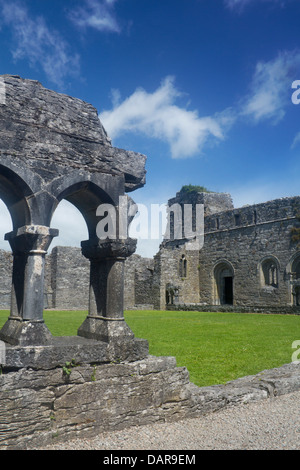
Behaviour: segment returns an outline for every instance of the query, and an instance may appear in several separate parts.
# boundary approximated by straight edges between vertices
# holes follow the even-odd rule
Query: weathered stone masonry
[[[210,309],[238,309],[285,312],[296,311],[300,301],[300,251],[291,236],[292,228],[298,223],[299,197],[284,198],[255,205],[233,209],[231,198],[229,194],[203,193],[188,199],[185,195],[184,202],[193,204],[197,202],[205,205],[205,232],[203,249],[196,251],[187,250],[185,240],[174,239],[163,242],[158,253],[151,260],[134,254],[125,261],[124,292],[124,307],[130,309],[140,308],[149,309],[181,308]],[[46,256],[44,306],[48,308],[87,310],[88,306],[89,262],[82,254],[80,248],[68,247],[56,247]],[[8,309],[10,301],[10,280],[12,264],[11,254],[0,250],[2,276],[0,280],[0,306]],[[171,206],[178,197],[168,201]]]
[[[9,344],[18,345],[47,344],[52,337],[43,320],[43,311],[45,304],[45,259],[53,238],[58,236],[58,230],[51,227],[52,217],[60,201],[64,198],[75,205],[82,214],[87,225],[89,239],[81,242],[81,251],[89,262],[88,309],[87,319],[78,331],[78,335],[91,339],[104,339],[113,334],[134,338],[123,319],[123,280],[125,259],[135,251],[136,240],[119,238],[119,227],[114,240],[99,240],[95,231],[99,220],[96,213],[98,206],[103,203],[112,204],[118,212],[120,197],[145,184],[145,156],[113,147],[98,117],[97,111],[91,105],[74,98],[45,89],[39,82],[23,79],[17,76],[3,75],[1,80],[5,93],[5,99],[0,105],[0,195],[9,210],[12,220],[13,230],[5,236],[11,247],[13,256],[10,316],[0,332],[0,338]],[[53,254],[52,268],[55,272],[50,281],[49,297],[52,289],[52,304],[67,301],[61,293],[67,290],[65,285],[60,285],[61,267]],[[114,297],[107,292],[113,287],[115,292]],[[69,284],[76,288],[71,276]],[[127,205],[133,203],[128,196]]]
[[[176,367],[175,358],[159,358],[149,356],[147,340],[135,338],[124,319],[124,272],[127,273],[126,302],[138,305],[152,301],[156,308],[166,307],[166,302],[231,302],[236,304],[251,301],[258,272],[260,277],[261,303],[276,295],[282,305],[299,301],[297,291],[300,276],[299,253],[295,245],[289,245],[288,231],[295,219],[296,200],[272,202],[265,214],[258,209],[253,221],[245,223],[242,218],[251,212],[241,210],[232,228],[233,208],[221,205],[229,199],[221,195],[197,195],[206,205],[207,240],[212,247],[200,252],[187,252],[184,240],[165,241],[154,260],[144,260],[134,255],[136,240],[115,238],[103,241],[96,238],[96,209],[103,201],[113,204],[118,211],[119,197],[145,183],[145,156],[112,147],[93,107],[79,100],[44,89],[38,82],[5,75],[0,78],[5,87],[5,100],[0,105],[0,196],[6,204],[13,220],[13,231],[5,236],[13,253],[0,252],[1,274],[0,291],[4,304],[11,284],[10,316],[0,332],[0,339],[5,345],[5,363],[0,366],[0,449],[24,449],[77,437],[95,436],[98,432],[158,421],[169,421],[198,416],[230,405],[265,398],[300,389],[299,364],[292,364],[221,386],[199,388],[189,382],[188,370]],[[57,248],[46,258],[46,253],[51,251],[51,241],[59,232],[50,226],[52,216],[61,199],[67,199],[82,212],[88,227],[89,239],[82,241],[80,257],[77,249]],[[44,303],[60,308],[71,308],[73,298],[76,307],[88,303],[88,314],[75,337],[53,338],[43,321]],[[249,294],[245,291],[238,274],[243,262],[247,264],[244,273],[249,275]],[[260,269],[255,272],[252,258],[259,263]],[[247,237],[248,251],[244,253],[246,246],[242,234]],[[290,290],[280,286],[284,281]]]
[[[5,236],[13,251],[9,262],[5,253],[1,255],[12,274],[10,310],[9,318],[0,330],[1,348],[0,401],[0,449],[25,448],[77,436],[94,435],[100,430],[111,429],[149,422],[159,419],[175,419],[183,416],[184,404],[190,405],[185,388],[189,388],[187,371],[177,368],[172,358],[150,358],[147,340],[136,338],[124,320],[124,261],[135,252],[136,240],[121,238],[117,227],[116,238],[99,240],[96,233],[98,221],[96,209],[102,202],[112,204],[118,212],[120,197],[145,183],[145,156],[112,147],[93,107],[79,100],[44,89],[40,83],[15,76],[0,76],[5,96],[0,105],[0,195],[12,216],[13,230]],[[64,281],[60,263],[65,263],[69,255],[64,249],[65,259],[55,251],[48,265],[49,271],[45,278],[46,255],[58,230],[51,227],[52,216],[61,199],[66,199],[75,205],[83,215],[88,229],[89,239],[81,241],[81,252],[90,264],[87,288],[88,300],[88,315],[74,337],[54,338],[44,322],[43,313],[47,294],[52,302],[65,302],[68,309],[70,304],[65,291],[79,288],[76,275],[68,279],[69,285],[61,285]],[[69,268],[78,273],[84,264],[74,265],[68,262]],[[6,283],[2,280],[3,296],[6,297]],[[1,269],[6,273],[5,262]],[[133,202],[127,197],[128,206]]]
[[[206,227],[206,242],[204,250],[200,250],[199,263],[200,267],[201,301],[213,305],[220,303],[225,303],[224,294],[224,285],[222,289],[219,270],[227,269],[231,272],[233,284],[232,288],[233,292],[232,304],[242,306],[286,306],[299,305],[299,301],[294,294],[292,283],[300,262],[300,253],[296,245],[291,239],[291,231],[296,222],[296,217],[300,204],[300,197],[285,198],[254,206],[246,207],[214,215],[208,217]]]
[[[233,209],[230,194],[204,193],[193,194],[188,200],[186,195],[178,193],[177,198],[181,203],[204,204],[204,247],[197,252],[186,250],[186,240],[164,240],[156,257],[157,271],[157,283],[160,287],[159,299],[157,303],[157,308],[163,308],[166,304],[166,292],[170,284],[179,289],[175,308],[207,308],[218,307],[242,309],[246,308],[280,312],[290,311],[300,305],[299,289],[300,281],[300,250],[296,243],[292,241],[292,228],[298,224],[300,197],[283,198],[251,206]],[[180,264],[186,262],[184,277],[180,271]],[[175,202],[171,199],[169,205]]]

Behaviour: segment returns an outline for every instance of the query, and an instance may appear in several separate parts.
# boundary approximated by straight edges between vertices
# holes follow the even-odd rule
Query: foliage
[[[69,377],[72,371],[72,368],[75,367],[76,367],[76,363],[75,359],[72,359],[72,361],[66,361],[64,366],[62,367],[63,373],[63,374],[68,376]]]
[[[209,193],[212,192],[203,186],[199,186],[190,184],[189,185],[185,185],[181,187],[180,193],[186,193],[186,194],[190,193],[194,193],[203,192]]]

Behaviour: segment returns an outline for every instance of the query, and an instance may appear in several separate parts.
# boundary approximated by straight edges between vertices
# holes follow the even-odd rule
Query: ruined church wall
[[[166,309],[166,289],[168,282],[179,288],[179,304],[189,304],[215,305],[219,302],[215,276],[215,266],[225,261],[231,265],[234,272],[233,286],[234,292],[234,306],[270,306],[291,305],[292,297],[289,273],[291,269],[291,261],[300,251],[291,239],[291,231],[295,224],[300,205],[300,197],[280,199],[266,203],[213,213],[205,217],[205,230],[204,245],[200,252],[187,251],[182,241],[173,241],[166,245],[163,244],[153,260],[134,254],[125,261],[124,309],[145,308]],[[88,310],[89,277],[90,263],[82,254],[80,248],[68,247],[55,247],[46,257],[45,280],[45,308]],[[10,309],[12,266],[12,256],[10,251],[0,250],[0,308]],[[261,265],[263,260],[268,258],[273,259],[278,265],[278,287],[267,286],[263,284]],[[187,265],[186,277],[180,274],[179,266],[180,260],[184,254]]]
[[[54,247],[51,253],[47,257],[45,272],[45,307],[49,308],[83,310],[87,310],[88,306],[89,278],[89,262],[82,254],[80,248],[72,247]]]
[[[46,255],[45,262],[45,280],[44,303],[45,308],[81,310],[87,310],[88,306],[89,279],[90,271],[90,263],[82,254],[80,248],[74,247],[60,247],[55,247]],[[154,260],[149,258],[144,258],[134,254],[126,260],[125,265],[124,300],[124,308],[128,309],[137,307],[142,308],[153,308],[153,280]],[[12,263],[13,259],[10,251],[0,250],[0,308],[9,310],[11,301]]]
[[[218,231],[227,229],[231,230],[237,227],[249,227],[266,223],[267,222],[274,222],[284,220],[290,220],[295,218],[298,212],[300,212],[300,196],[283,198],[282,198],[258,204],[245,206],[208,215],[205,219],[205,233],[209,233],[213,231]]]
[[[264,306],[290,305],[292,301],[287,268],[291,259],[298,251],[296,244],[291,242],[291,231],[295,223],[295,218],[298,210],[300,198],[285,198],[254,206],[249,206],[220,214],[216,214],[207,218],[204,246],[199,256],[200,294],[201,303],[215,306],[218,302],[218,296],[215,277],[215,267],[220,263],[226,261],[230,263],[234,272],[233,284],[234,298],[234,305],[249,306],[253,305]],[[278,287],[265,286],[262,274],[262,261],[268,258],[274,260],[278,268]],[[210,227],[214,227],[213,231],[208,231]]]
[[[178,246],[174,245],[167,248],[162,248],[156,256],[156,269],[158,272],[156,278],[156,289],[153,290],[153,294],[156,308],[161,309],[165,309],[166,303],[166,293],[167,285],[171,284],[179,289],[179,302],[183,301],[188,304],[199,303],[200,298],[199,295],[199,252],[197,251],[186,250],[183,246]],[[183,256],[186,261],[186,275],[181,275],[183,274],[180,269],[180,261]]]
[[[154,260],[150,258],[144,258],[136,254],[134,254],[125,260],[124,287],[124,309],[141,308],[153,308],[153,282]]]
[[[154,275],[156,288],[154,294],[158,297],[156,308],[165,308],[166,285],[171,283],[179,287],[179,304],[188,306],[193,304],[208,305],[218,305],[223,302],[220,297],[220,287],[217,280],[216,267],[226,263],[233,271],[233,305],[242,306],[262,306],[272,307],[292,305],[292,296],[289,273],[291,265],[291,261],[300,251],[291,239],[291,230],[295,226],[300,206],[300,197],[278,199],[265,203],[234,209],[229,209],[219,212],[206,210],[204,245],[200,252],[189,252],[185,250],[183,241],[173,241],[162,244],[159,252],[156,256],[156,267]],[[267,259],[272,260],[277,268],[277,286],[266,285],[262,270],[263,261]],[[179,263],[183,253],[186,257],[187,263],[187,276],[183,280],[179,274]]]

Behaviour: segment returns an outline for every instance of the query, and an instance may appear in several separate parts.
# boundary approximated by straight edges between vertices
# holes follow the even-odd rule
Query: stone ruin
[[[174,421],[218,410],[225,406],[262,399],[300,389],[300,381],[297,366],[292,364],[280,369],[241,379],[226,385],[199,388],[189,382],[189,374],[185,367],[177,367],[175,357],[149,357],[147,340],[136,338],[124,320],[123,310],[124,290],[124,262],[135,251],[136,240],[122,238],[98,240],[96,208],[103,203],[112,204],[118,212],[120,197],[145,184],[145,156],[113,147],[92,106],[79,100],[46,89],[37,81],[25,80],[17,76],[3,75],[0,79],[0,196],[11,214],[13,230],[5,236],[11,247],[13,260],[10,315],[0,332],[0,449],[30,449],[74,438],[92,437],[101,432],[160,421]],[[45,256],[53,238],[58,236],[58,230],[51,227],[51,219],[61,199],[66,199],[76,206],[82,214],[88,227],[89,239],[81,242],[81,251],[90,262],[88,315],[74,337],[53,337],[43,320]],[[170,294],[177,298],[178,291],[170,285]],[[128,197],[127,204],[132,204],[132,200]]]
[[[277,313],[300,313],[300,247],[298,242],[293,239],[293,231],[299,224],[300,196],[285,197],[257,204],[234,208],[230,193],[196,192],[187,193],[180,191],[168,203],[169,209],[176,204],[184,209],[184,205],[188,204],[193,208],[199,205],[203,205],[204,217],[203,229],[204,243],[200,249],[192,250],[187,248],[187,240],[183,237],[172,236],[162,242],[159,251],[154,258],[152,286],[154,308],[161,309],[167,308],[182,310],[254,312]],[[168,302],[169,297],[169,284],[175,285],[179,291],[179,296]]]
[[[119,197],[144,185],[145,179],[145,156],[113,147],[93,107],[85,102],[43,88],[39,82],[21,79],[17,76],[4,75],[0,78],[6,95],[0,108],[0,196],[6,204],[12,218],[13,230],[5,236],[11,247],[13,256],[11,305],[10,316],[0,332],[0,339],[7,343],[7,365],[15,367],[18,362],[22,365],[38,366],[45,361],[51,363],[53,357],[57,360],[62,349],[57,339],[53,338],[43,320],[44,296],[44,276],[45,256],[53,238],[58,236],[58,230],[51,227],[51,219],[60,201],[66,199],[76,206],[83,216],[88,227],[89,239],[82,242],[82,253],[90,261],[89,309],[87,318],[78,331],[78,337],[70,339],[68,347],[99,357],[104,361],[131,356],[138,359],[147,355],[147,346],[145,341],[136,340],[124,320],[123,305],[124,260],[136,250],[136,239],[114,239],[98,240],[96,229],[99,218],[96,214],[97,207],[104,203],[112,204],[118,211]],[[41,346],[48,345],[38,358],[33,359],[24,346]],[[49,344],[54,348],[50,355]]]
[[[117,224],[115,237],[99,239],[97,235],[97,208],[102,204],[109,204],[118,215],[120,200],[129,207],[134,203],[127,194],[144,185],[146,156],[113,147],[93,107],[80,100],[45,89],[39,82],[5,74],[0,79],[0,196],[10,212],[13,230],[5,235],[13,253],[10,315],[0,332],[0,449],[25,449],[77,437],[91,436],[105,430],[117,429],[136,424],[144,424],[158,420],[179,419],[187,415],[191,404],[188,374],[185,368],[177,368],[175,359],[150,357],[147,340],[136,338],[124,319],[124,265],[126,258],[134,253],[137,241],[124,236],[124,225],[131,221],[122,219],[122,228]],[[90,262],[88,315],[74,337],[53,337],[43,320],[44,298],[45,256],[58,230],[51,227],[51,219],[59,203],[63,198],[75,205],[84,217],[90,238],[81,242],[81,251]]]

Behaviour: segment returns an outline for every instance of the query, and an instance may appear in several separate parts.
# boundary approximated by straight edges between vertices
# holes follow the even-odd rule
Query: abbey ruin
[[[187,195],[180,192],[167,203],[172,206],[174,202],[182,204],[204,204],[204,246],[198,251],[188,250],[185,238],[164,240],[153,259],[134,254],[127,259],[125,265],[125,289],[124,294],[125,308],[159,309],[163,310],[167,308],[209,310],[230,310],[251,311],[290,312],[300,310],[300,250],[297,242],[292,240],[292,229],[297,226],[300,204],[300,197],[283,198],[255,205],[234,209],[230,194],[210,193],[198,193]],[[86,300],[79,295],[81,283],[88,283],[88,274],[86,262],[78,249],[58,247],[53,250],[47,263],[47,285],[45,302],[48,308],[86,308]]]
[[[28,312],[32,309],[30,302],[39,303],[39,319],[43,308],[88,310],[91,291],[91,258],[98,258],[95,249],[101,249],[95,232],[99,218],[95,213],[99,204],[110,203],[118,210],[118,197],[143,186],[145,182],[145,156],[113,147],[93,107],[78,100],[43,89],[38,82],[3,75],[1,79],[5,87],[5,104],[1,105],[1,176],[0,195],[11,213],[14,229],[6,238],[12,249],[12,254],[0,249],[0,308],[11,308],[11,283],[20,285],[21,293],[26,279],[19,279],[27,251],[41,257],[43,273],[40,280],[39,299],[15,298],[9,325],[14,324],[13,318],[20,316],[24,301],[28,302]],[[230,194],[201,191],[179,192],[168,202],[168,206],[190,204],[193,208],[200,204],[204,209],[204,246],[195,250],[187,249],[187,239],[176,236],[176,230],[164,240],[153,259],[144,259],[135,253],[135,239],[124,243],[124,307],[128,309],[137,308],[160,309],[172,308],[193,309],[251,309],[291,311],[300,305],[300,254],[299,243],[293,241],[291,234],[294,227],[299,225],[300,197],[290,197],[235,209]],[[51,241],[59,232],[50,226],[52,216],[61,199],[66,199],[76,206],[85,218],[91,238],[76,248],[58,246],[51,250]],[[111,249],[117,254],[118,248],[109,240]],[[134,202],[128,197],[128,205]],[[25,257],[21,260],[21,251]]]
[[[291,366],[271,373],[272,388],[267,375],[239,380],[226,387],[206,387],[202,390],[190,382],[186,367],[177,367],[175,358],[150,356],[147,339],[136,338],[124,319],[124,309],[226,309],[276,311],[282,313],[299,312],[300,296],[300,250],[291,233],[298,223],[300,197],[292,197],[237,209],[233,207],[230,195],[206,192],[178,193],[170,202],[169,236],[165,239],[153,259],[144,259],[135,254],[137,240],[123,237],[123,227],[117,224],[115,238],[101,239],[97,236],[97,207],[107,203],[120,213],[120,197],[125,198],[127,208],[135,206],[128,194],[145,184],[145,155],[113,147],[93,105],[44,88],[39,82],[4,74],[0,78],[0,197],[6,205],[11,216],[13,229],[4,236],[12,250],[0,252],[0,307],[11,311],[0,331],[1,360],[0,369],[0,449],[23,449],[67,439],[95,436],[99,432],[161,421],[179,420],[219,409],[228,403],[266,398],[283,390],[300,389]],[[59,230],[51,225],[53,214],[63,198],[72,203],[83,215],[88,231],[88,240],[82,240],[79,248],[51,246],[53,238],[59,236]],[[174,203],[202,207],[204,215],[204,245],[199,247],[188,238],[179,236],[171,209]],[[88,312],[76,336],[55,337],[44,322],[44,310],[48,309],[79,309]],[[127,229],[132,220],[132,215],[124,221]],[[282,373],[286,382],[281,385]]]
[[[283,198],[255,205],[234,209],[230,194],[210,193],[193,193],[189,195],[178,192],[176,196],[167,203],[171,206],[175,203],[204,204],[205,217],[204,246],[197,251],[187,249],[185,238],[164,240],[154,258],[144,258],[134,253],[125,261],[124,292],[124,309],[167,309],[224,310],[286,312],[298,311],[300,307],[300,252],[297,242],[292,241],[292,230],[298,223],[300,197]],[[44,303],[44,308],[88,310],[89,261],[82,255],[80,248],[56,246],[46,257]],[[0,304],[2,308],[9,308],[10,300],[11,255],[2,249],[1,253]]]

